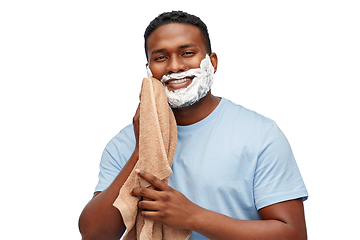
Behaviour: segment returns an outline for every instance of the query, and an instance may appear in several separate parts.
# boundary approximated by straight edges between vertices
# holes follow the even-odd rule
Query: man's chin
[[[169,102],[169,106],[173,109],[177,109],[184,108],[192,106],[197,103],[201,101],[209,92],[209,91],[204,94],[203,94],[199,97],[194,98],[179,105],[174,105],[170,103]]]
[[[170,103],[169,105],[171,109],[176,109],[185,108],[190,106],[196,103],[197,101],[193,102],[187,102],[181,105],[177,106],[172,106]]]

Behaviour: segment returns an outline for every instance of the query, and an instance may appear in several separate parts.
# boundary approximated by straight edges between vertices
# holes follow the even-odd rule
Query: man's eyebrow
[[[191,44],[187,44],[179,46],[180,49],[184,49],[189,47],[196,46],[196,44],[190,43]],[[161,53],[166,51],[166,49],[164,48],[160,49],[158,49],[151,52],[151,54]]]
[[[151,54],[153,54],[160,53],[165,51],[165,48],[161,49],[158,49],[151,52]]]
[[[178,48],[184,49],[189,47],[196,46],[196,44],[191,43],[189,44],[182,45]]]

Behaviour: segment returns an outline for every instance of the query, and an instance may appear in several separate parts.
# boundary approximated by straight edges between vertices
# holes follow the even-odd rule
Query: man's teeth
[[[166,83],[181,83],[192,79],[188,78],[182,78],[184,79],[175,80],[171,80]]]

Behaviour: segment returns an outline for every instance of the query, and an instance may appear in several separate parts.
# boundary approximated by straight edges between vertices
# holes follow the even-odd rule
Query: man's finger
[[[141,188],[137,187],[137,188],[132,189],[130,193],[132,196],[143,197],[147,199],[151,199],[156,200],[158,198],[157,193],[158,192],[152,189],[146,188]]]
[[[157,189],[161,191],[164,191],[166,186],[168,186],[165,183],[153,175],[142,170],[136,169],[135,171],[138,175],[139,176],[147,181],[153,186]]]

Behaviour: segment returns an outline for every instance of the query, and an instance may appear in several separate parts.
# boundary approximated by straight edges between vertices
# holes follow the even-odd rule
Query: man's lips
[[[167,85],[169,91],[174,90],[175,90],[188,87],[191,83],[194,77],[194,76],[190,77],[187,77],[179,79],[170,79],[165,82],[165,85]]]

